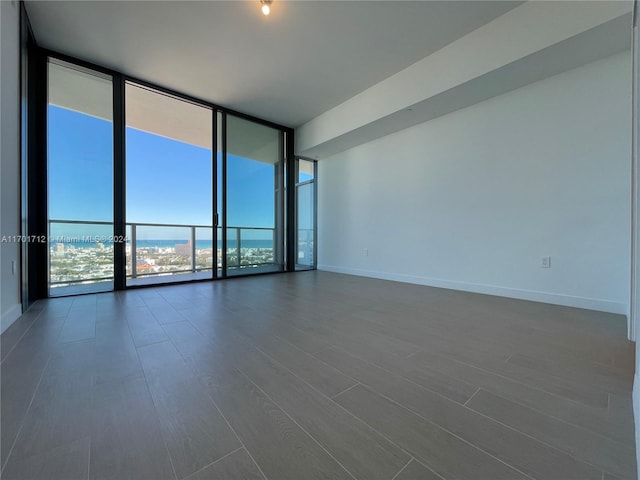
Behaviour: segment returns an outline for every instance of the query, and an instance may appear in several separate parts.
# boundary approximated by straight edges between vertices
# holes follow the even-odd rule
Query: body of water
[[[173,248],[177,245],[184,245],[188,242],[177,240],[137,240],[136,245],[136,249],[151,248]],[[97,242],[75,241],[76,239],[69,238],[67,242],[63,240],[51,242],[50,247],[54,248],[59,243],[81,249],[94,248],[100,243],[106,247],[112,246],[112,242]],[[241,248],[273,248],[273,240],[242,239],[241,244]],[[211,249],[213,245],[213,240],[196,240],[196,249]],[[227,242],[227,249],[233,249],[237,248],[237,244],[236,239],[229,238]],[[222,240],[217,241],[217,248],[222,248]]]

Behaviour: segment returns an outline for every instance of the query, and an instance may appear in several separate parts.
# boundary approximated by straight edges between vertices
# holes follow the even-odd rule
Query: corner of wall
[[[6,312],[2,313],[2,316],[0,320],[0,334],[5,332],[22,314],[21,304],[15,305]]]
[[[1,46],[0,67],[2,74],[0,93],[1,112],[0,125],[0,155],[1,189],[0,204],[0,232],[4,235],[18,235],[20,231],[20,82],[20,3],[16,1],[8,2],[0,1]],[[20,272],[20,245],[16,243],[3,243],[0,252],[0,328],[2,333],[22,314]]]

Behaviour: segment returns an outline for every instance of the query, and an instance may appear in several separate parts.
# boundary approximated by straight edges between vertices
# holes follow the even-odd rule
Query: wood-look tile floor
[[[3,479],[113,479],[117,480],[206,479],[361,479],[365,480],[456,479],[487,480],[512,479],[603,480],[636,478],[634,427],[631,404],[634,353],[622,316],[496,297],[320,272],[306,272],[52,299],[38,302],[1,337],[1,458]]]

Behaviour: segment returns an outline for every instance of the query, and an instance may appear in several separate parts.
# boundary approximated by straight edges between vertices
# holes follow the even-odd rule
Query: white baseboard
[[[586,309],[625,315],[629,315],[627,304],[601,299],[597,299],[530,290],[518,289],[499,286],[455,281],[411,275],[373,271],[327,265],[318,265],[318,270],[375,278],[442,288],[513,298]]]
[[[2,314],[0,321],[0,334],[4,332],[10,326],[21,316],[22,312],[22,308],[21,304],[16,304],[8,310]]]

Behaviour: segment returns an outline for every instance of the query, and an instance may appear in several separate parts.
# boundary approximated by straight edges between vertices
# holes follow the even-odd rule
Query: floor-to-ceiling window
[[[113,136],[112,77],[71,64],[51,59],[48,63],[47,147],[48,237],[48,276],[49,296],[64,294],[109,290],[113,288],[114,269],[113,224]]]
[[[226,124],[226,247],[226,259],[227,275],[279,271],[283,269],[282,221],[283,143],[281,131],[264,125],[231,115],[227,115]]]
[[[287,194],[297,187],[291,180],[284,180],[288,161],[293,166],[292,147],[285,146],[293,134],[293,130],[236,113],[125,77],[121,74],[73,60],[47,58],[47,127],[45,160],[29,173],[32,179],[46,171],[46,198],[36,203],[46,203],[47,217],[39,221],[49,234],[46,285],[50,296],[112,290],[126,287],[293,270],[296,263],[287,259],[285,238],[287,215],[294,229],[294,214],[285,214]],[[297,204],[307,212],[307,204]]]
[[[127,285],[134,285],[172,281],[211,278],[217,255],[213,236],[213,111],[209,108],[128,82],[125,91],[126,135],[126,218],[128,243],[126,249],[126,267]]]
[[[316,216],[315,212],[316,198],[316,187],[315,183],[316,173],[316,162],[311,160],[296,159],[297,172],[296,195],[296,270],[306,270],[315,268],[316,264]]]

